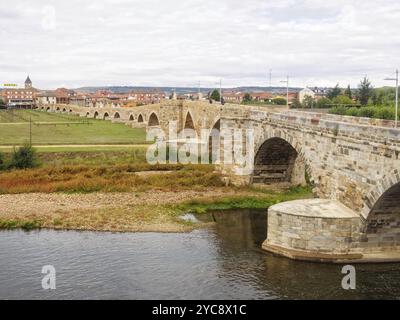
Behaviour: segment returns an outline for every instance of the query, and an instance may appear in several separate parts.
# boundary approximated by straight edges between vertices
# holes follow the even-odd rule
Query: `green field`
[[[113,145],[144,144],[146,138],[145,129],[132,128],[120,123],[112,123],[108,121],[82,118],[78,116],[44,112],[32,110],[0,110],[0,145],[18,145],[22,144],[30,139],[30,118],[32,122],[32,145]]]

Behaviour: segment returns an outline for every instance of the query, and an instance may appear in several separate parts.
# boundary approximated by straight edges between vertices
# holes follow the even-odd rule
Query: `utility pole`
[[[30,141],[29,139],[30,142],[30,146],[32,146],[32,120],[30,115],[30,122],[29,120],[30,126],[30,134],[29,132],[30,136]]]
[[[396,76],[395,78],[387,78],[383,79],[386,80],[395,81],[396,85],[395,92],[395,128],[399,127],[398,126],[398,90],[399,72],[397,68],[395,72]]]
[[[272,69],[269,69],[269,88],[272,89]]]
[[[222,79],[220,79],[220,103],[222,103]]]
[[[287,101],[286,105],[288,109],[289,105],[289,75],[287,75],[286,80],[279,81],[282,83],[286,83],[286,103]]]
[[[200,100],[200,98],[201,88],[200,90],[201,86],[201,82],[199,80],[198,87],[198,96]]]

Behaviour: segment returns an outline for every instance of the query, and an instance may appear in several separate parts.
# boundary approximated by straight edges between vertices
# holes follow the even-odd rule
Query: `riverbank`
[[[212,187],[201,191],[189,190],[180,190],[179,192],[152,190],[151,192],[70,194],[62,193],[42,193],[8,194],[0,195],[0,229],[28,229],[47,228],[69,230],[81,230],[127,232],[185,232],[207,225],[203,223],[194,223],[183,220],[180,216],[188,212],[204,213],[209,210],[243,208],[267,208],[271,205],[279,202],[311,197],[311,191],[307,188],[294,188],[278,191],[251,189],[234,189],[226,187]]]

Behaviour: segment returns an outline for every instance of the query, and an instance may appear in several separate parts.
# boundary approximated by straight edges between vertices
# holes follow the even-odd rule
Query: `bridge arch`
[[[256,144],[254,160],[254,167],[251,179],[251,183],[278,183],[282,182],[294,185],[306,185],[308,181],[306,178],[307,175],[311,183],[315,183],[314,174],[306,156],[306,152],[298,139],[289,133],[279,130],[271,129],[264,132],[264,136]]]
[[[395,189],[400,185],[400,170],[396,169],[390,172],[377,182],[377,184],[369,193],[365,198],[363,207],[362,214],[365,219],[369,219],[370,215],[378,213],[383,206],[387,206],[394,195],[400,195],[396,192],[400,190]],[[398,199],[397,204],[398,210],[400,210],[400,202]],[[393,206],[393,203],[390,204]],[[391,208],[394,209],[394,207]]]
[[[94,119],[97,119],[99,114],[96,110],[94,114]]]
[[[130,114],[129,117],[128,121],[133,121],[134,119],[134,118],[133,114]]]
[[[90,112],[87,112],[86,114],[86,118],[88,118],[90,116]]]
[[[254,170],[252,179],[254,183],[267,183],[267,184],[279,182],[290,182],[295,163],[298,153],[294,147],[290,143],[283,139],[278,137],[272,137],[274,138],[267,139],[259,148],[256,152],[254,162]]]
[[[60,111],[60,108],[58,107],[57,106],[56,111]]]
[[[63,107],[62,112],[66,112],[66,108],[64,108]]]
[[[103,120],[107,120],[109,117],[109,115],[106,111],[103,116]]]
[[[149,126],[159,126],[159,121],[157,116],[154,112],[152,113],[151,114],[149,118],[148,125]]]
[[[389,247],[391,248],[400,246],[400,238],[399,234],[400,230],[400,180],[398,175],[394,175],[393,184],[389,186],[385,183],[386,188],[381,191],[378,198],[372,206],[366,218],[364,231],[365,233],[365,240],[369,247]]]
[[[139,114],[138,119],[137,118],[138,123],[143,123],[144,121],[142,114]]]
[[[72,113],[74,111],[71,109],[69,109],[69,113]]]
[[[115,112],[113,118],[115,119],[119,119],[120,118],[120,114],[117,112]]]
[[[209,161],[211,163],[218,163],[220,159],[220,154],[221,152],[220,147],[221,143],[220,134],[220,119],[216,120],[213,126],[210,131],[208,139],[208,143]]]
[[[195,128],[193,118],[189,110],[186,115],[186,116],[183,129],[191,129],[195,130]]]
[[[46,112],[49,112],[50,111],[50,107],[47,107],[46,110]]]

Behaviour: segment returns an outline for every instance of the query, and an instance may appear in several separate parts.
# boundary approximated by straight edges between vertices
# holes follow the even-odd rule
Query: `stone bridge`
[[[161,103],[132,108],[87,108],[68,105],[48,105],[38,107],[44,111],[73,113],[85,117],[121,122],[134,127],[158,127],[167,132],[169,123],[175,122],[179,130],[187,128],[193,129],[200,135],[201,129],[228,131],[236,129],[254,130],[254,168],[249,174],[238,176],[233,175],[236,164],[221,164],[222,170],[231,177],[232,183],[255,183],[260,184],[283,183],[300,184],[311,183],[315,196],[319,199],[278,204],[269,209],[268,238],[264,244],[265,249],[293,258],[326,261],[385,261],[400,260],[400,129],[395,129],[391,121],[378,120],[251,106],[210,104],[206,102],[169,100]]]

